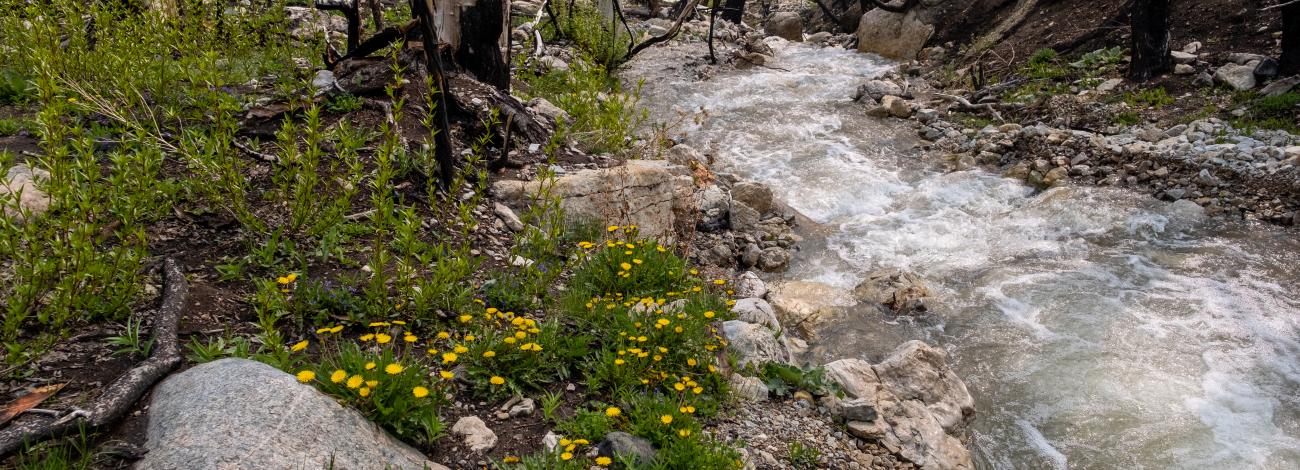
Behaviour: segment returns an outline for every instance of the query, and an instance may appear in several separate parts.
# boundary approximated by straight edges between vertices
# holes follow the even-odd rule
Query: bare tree
[[[1143,82],[1172,69],[1172,60],[1168,51],[1170,39],[1168,24],[1169,12],[1169,0],[1136,0],[1133,5],[1130,19],[1132,43],[1131,52],[1132,57],[1127,77],[1134,82]]]
[[[1280,58],[1280,74],[1285,75],[1300,74],[1300,0],[1291,0],[1287,3],[1278,4],[1281,11],[1283,25],[1282,50]]]

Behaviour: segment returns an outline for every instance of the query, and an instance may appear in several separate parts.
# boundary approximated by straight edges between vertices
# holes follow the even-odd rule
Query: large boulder
[[[733,199],[742,203],[751,208],[760,214],[768,213],[774,209],[773,194],[770,188],[764,184],[750,181],[742,181],[734,184],[731,191]]]
[[[798,13],[794,12],[776,12],[764,25],[764,29],[765,33],[771,36],[778,36],[790,41],[803,41],[803,25],[802,20]]]
[[[932,295],[918,275],[897,270],[882,270],[873,273],[855,287],[853,294],[856,300],[860,302],[870,302],[883,305],[902,315],[923,313],[927,310],[924,301]]]
[[[883,361],[874,365],[860,359],[842,359],[825,365],[827,377],[839,384],[847,399],[835,410],[846,419],[849,432],[861,438],[876,440],[925,469],[974,469],[969,453],[960,438],[974,413],[973,400],[964,384],[946,364],[946,354],[919,341],[911,341],[902,345]]]
[[[894,13],[877,8],[863,14],[859,22],[857,33],[859,51],[875,53],[887,58],[898,60],[913,60],[935,31],[934,25],[923,23],[918,17],[915,9],[904,13]]]
[[[790,356],[784,342],[777,340],[778,333],[764,326],[739,320],[730,320],[723,323],[722,332],[728,343],[728,347],[736,353],[738,365],[742,367],[752,364],[758,366],[764,363],[772,362],[785,364],[789,362]]]
[[[768,299],[774,309],[781,324],[787,329],[798,329],[808,338],[815,338],[819,327],[840,315],[846,307],[856,304],[849,292],[824,283],[801,281],[787,281],[775,285],[768,291]]]
[[[731,311],[736,314],[736,318],[742,321],[762,325],[772,329],[779,330],[781,327],[778,319],[769,303],[760,298],[744,298],[736,301]]]
[[[20,164],[10,168],[5,176],[0,182],[0,206],[3,210],[3,215],[20,222],[29,217],[36,217],[47,211],[50,205],[50,197],[43,191],[37,187],[37,183],[47,181],[50,175],[43,170],[35,169]]]
[[[627,224],[637,225],[642,236],[663,239],[672,239],[677,214],[683,214],[692,209],[691,199],[693,183],[686,168],[664,161],[630,160],[623,165],[609,168],[583,170],[559,177],[547,188],[552,196],[559,197],[566,216],[572,223]],[[538,195],[542,187],[542,181],[501,180],[493,183],[492,192],[497,198],[511,205],[522,206]]]
[[[1254,88],[1257,84],[1254,72],[1254,67],[1246,65],[1228,64],[1217,69],[1213,76],[1214,82],[1225,85],[1237,91],[1246,91]]]
[[[148,451],[135,467],[140,470],[156,470],[214,468],[304,468],[363,469],[377,468],[408,469],[447,469],[427,459],[422,454],[392,437],[354,410],[345,407],[310,386],[299,383],[295,377],[263,363],[242,359],[224,359],[196,366],[168,378],[155,388],[149,412],[146,447]]]

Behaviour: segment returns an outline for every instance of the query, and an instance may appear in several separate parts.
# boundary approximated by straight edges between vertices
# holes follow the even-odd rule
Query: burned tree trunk
[[[1169,10],[1169,0],[1136,0],[1133,6],[1130,19],[1132,41],[1131,54],[1132,58],[1127,78],[1135,82],[1143,82],[1172,69],[1172,61],[1168,49],[1170,38],[1168,26]]]
[[[731,23],[739,24],[742,20],[745,1],[743,0],[725,0],[724,5],[724,9],[720,15],[723,20],[733,22]]]
[[[504,90],[509,90],[510,68],[507,60],[509,31],[508,30],[510,5],[508,0],[438,0],[439,5],[455,3],[461,5],[459,46],[455,48],[454,58],[458,66],[474,75],[479,80]]]
[[[1300,74],[1300,1],[1292,1],[1281,8],[1281,12],[1283,25],[1282,50],[1280,58],[1280,74],[1285,75]]]

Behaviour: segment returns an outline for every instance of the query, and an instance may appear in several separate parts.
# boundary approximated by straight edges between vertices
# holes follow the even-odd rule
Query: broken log
[[[635,46],[623,57],[623,61],[631,60],[636,54],[643,50],[656,44],[670,40],[677,35],[686,19],[692,15],[699,0],[687,0],[685,6],[671,28],[666,32],[663,35],[652,37]]]
[[[178,342],[178,325],[186,303],[188,285],[183,272],[176,262],[169,258],[163,264],[165,291],[152,328],[153,351],[150,358],[138,364],[107,386],[102,393],[84,408],[72,410],[60,417],[41,415],[27,415],[14,421],[12,425],[0,431],[0,456],[4,456],[32,444],[48,439],[67,435],[81,428],[97,428],[116,422],[127,414],[133,405],[156,383],[180,364],[181,358]]]

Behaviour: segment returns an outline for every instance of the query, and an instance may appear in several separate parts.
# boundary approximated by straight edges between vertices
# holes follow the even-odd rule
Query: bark
[[[1289,75],[1300,74],[1300,2],[1293,2],[1281,8],[1283,27],[1282,50],[1279,63],[1281,75]]]
[[[447,97],[449,93],[439,45],[439,37],[436,27],[433,0],[412,0],[412,11],[420,21],[424,36],[423,40],[426,70],[431,79],[437,95],[435,100],[434,123],[439,128],[434,136],[435,156],[439,172],[439,187],[447,191],[450,187],[454,170],[453,150],[451,144]]]
[[[0,456],[5,456],[28,445],[47,439],[67,435],[82,427],[91,428],[101,427],[115,422],[122,418],[141,397],[159,380],[180,364],[181,360],[178,343],[177,329],[186,304],[188,285],[183,272],[174,260],[168,258],[164,263],[165,291],[152,328],[153,351],[150,357],[125,373],[106,387],[101,394],[84,409],[77,409],[60,418],[43,415],[29,415],[21,418],[0,431]]]
[[[471,73],[479,80],[505,90],[509,88],[509,64],[507,60],[508,44],[509,5],[508,0],[479,0],[472,2],[460,0],[437,0],[435,8],[441,14],[451,14],[453,10],[458,10],[455,14],[458,18],[456,37],[452,37],[450,29],[444,34],[444,29],[439,29],[439,38],[453,46],[455,61],[460,68]],[[450,20],[443,19],[445,25]]]
[[[1132,42],[1131,54],[1132,58],[1128,74],[1130,80],[1136,82],[1144,82],[1172,69],[1172,61],[1168,48],[1170,38],[1168,26],[1169,12],[1169,0],[1136,0],[1133,6],[1130,19]]]
[[[623,58],[624,62],[630,60],[638,53],[643,50],[656,44],[670,40],[678,34],[684,21],[694,13],[695,6],[698,4],[698,0],[684,0],[678,4],[683,5],[677,19],[671,28],[661,36],[652,37],[630,49],[628,53]]]
[[[724,9],[720,15],[723,20],[738,24],[742,21],[745,2],[744,0],[725,0],[724,5]]]

